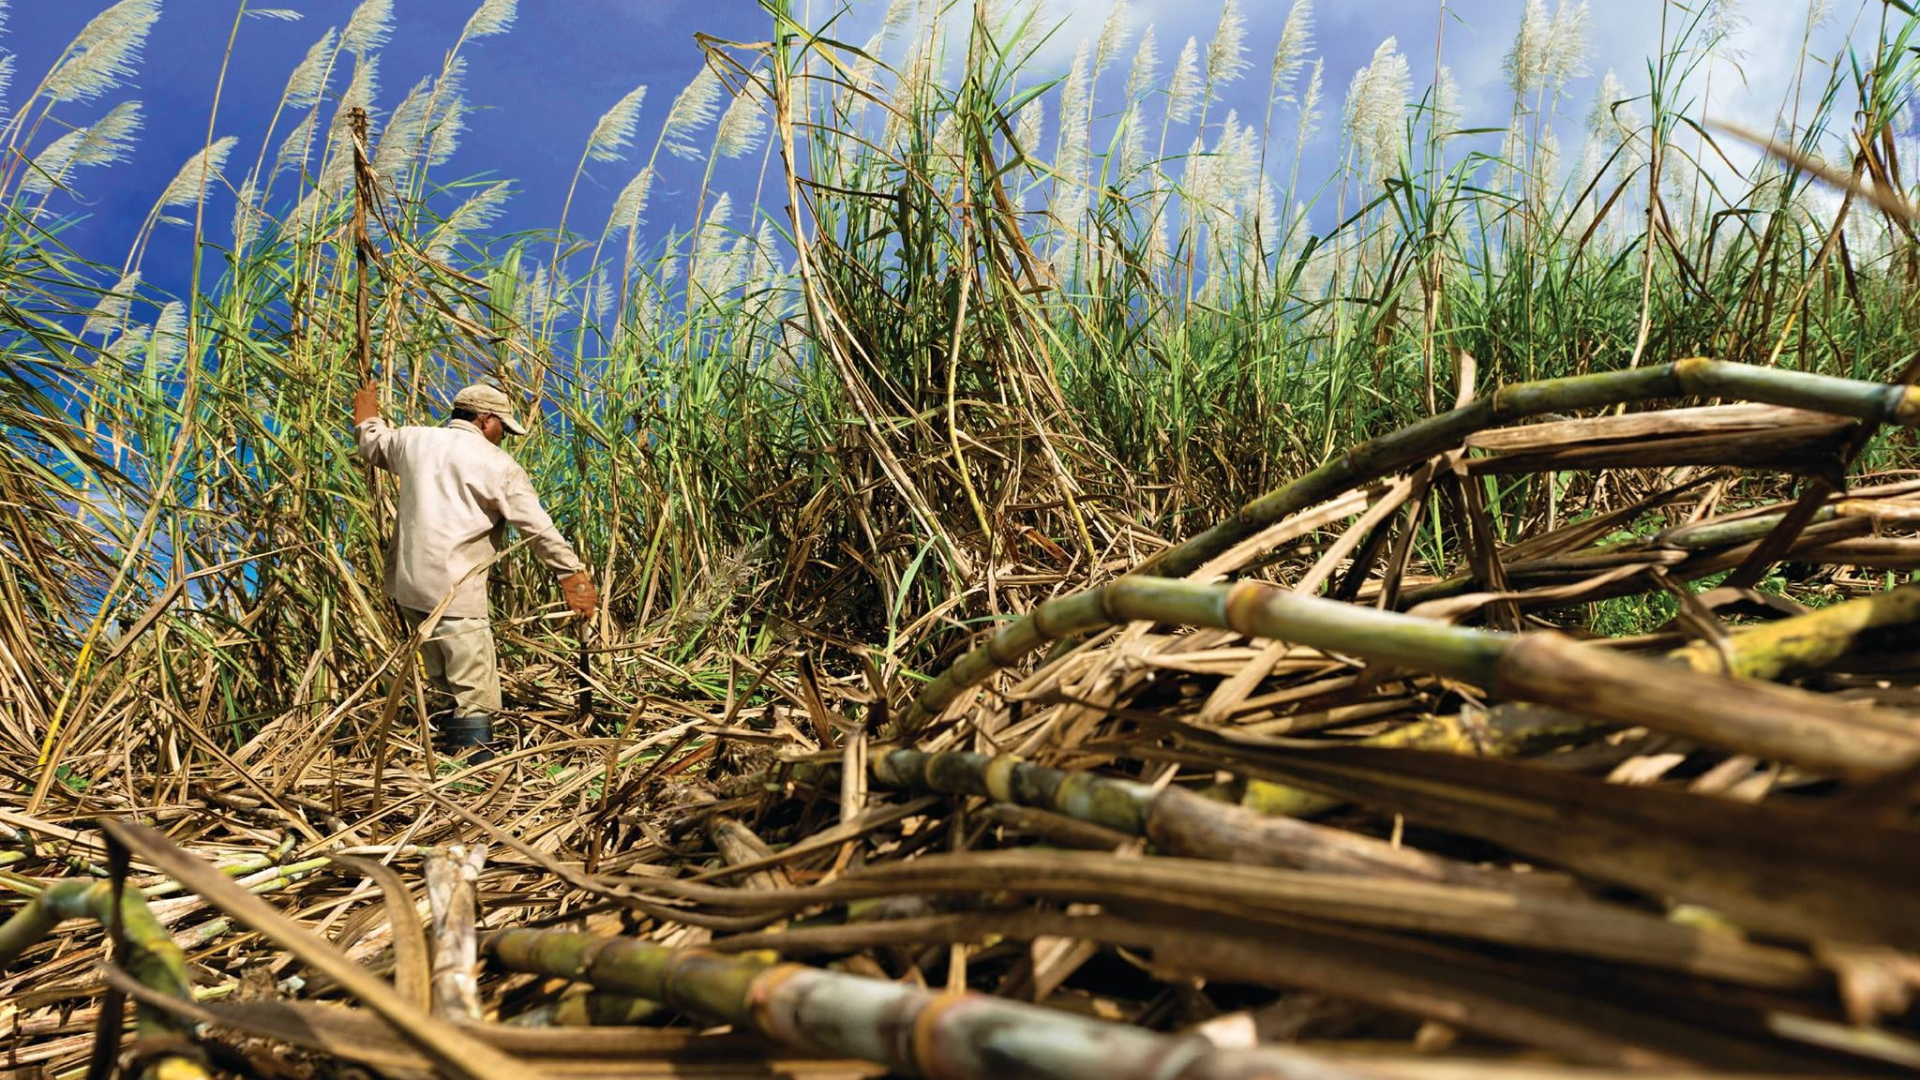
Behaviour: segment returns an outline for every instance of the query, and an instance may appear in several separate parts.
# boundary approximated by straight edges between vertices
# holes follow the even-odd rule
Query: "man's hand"
[[[353,422],[356,427],[361,423],[379,414],[377,383],[369,381],[355,392],[352,401],[352,410]]]
[[[590,618],[597,611],[599,599],[597,590],[588,572],[581,570],[561,580],[560,585],[565,600],[572,613],[577,617],[583,619]]]

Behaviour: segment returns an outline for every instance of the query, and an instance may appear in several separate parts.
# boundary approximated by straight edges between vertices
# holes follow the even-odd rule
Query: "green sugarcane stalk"
[[[876,757],[871,766],[875,780],[890,787],[991,798],[999,803],[1047,809],[1127,835],[1147,837],[1166,853],[1230,862],[1397,879],[1512,889],[1529,884],[1512,874],[1487,870],[1343,830],[1263,814],[1174,787],[1160,789],[1145,783],[1036,766],[1013,757],[959,752],[930,753],[902,749]]]
[[[1361,1080],[1363,1075],[1300,1051],[1275,1047],[1227,1051],[1201,1038],[1173,1036],[978,994],[938,994],[905,984],[773,962],[766,958],[670,949],[631,939],[602,937],[571,931],[514,929],[490,937],[489,955],[511,970],[587,982],[600,989],[649,999],[678,1009],[749,1028],[781,1044],[882,1063],[904,1075],[955,1080],[997,1080],[1013,1074],[1038,1080],[1243,1080],[1249,1076],[1295,1080]]]
[[[1179,578],[1269,525],[1366,482],[1410,466],[1458,445],[1469,435],[1505,423],[1547,413],[1614,406],[1636,401],[1694,396],[1710,396],[1809,409],[1868,421],[1909,427],[1920,425],[1920,389],[1695,357],[1656,366],[1512,384],[1457,408],[1349,449],[1300,478],[1244,505],[1234,516],[1145,562],[1137,573]]]
[[[1824,669],[1855,652],[1892,642],[1920,619],[1920,584],[1906,586],[1742,630],[1719,643],[1696,642],[1667,653],[1667,659],[1696,671],[1769,681],[1787,680]],[[1429,716],[1384,733],[1358,740],[1357,745],[1446,751],[1488,757],[1518,756],[1547,744],[1572,742],[1605,725],[1580,712],[1503,704],[1474,721],[1463,715]],[[1329,796],[1265,780],[1248,779],[1244,805],[1260,814],[1296,817],[1320,812],[1340,803]]]
[[[1876,709],[1858,708],[1790,687],[1716,675],[1581,644],[1551,632],[1521,635],[1465,628],[1285,591],[1253,581],[1214,585],[1165,578],[1128,576],[1094,590],[1052,600],[998,632],[935,679],[904,713],[898,727],[909,736],[947,708],[960,694],[1050,641],[1107,625],[1143,621],[1232,630],[1248,636],[1279,639],[1472,684],[1503,698],[1556,706],[1615,723],[1642,725],[1847,779],[1871,779],[1920,759],[1920,735],[1906,717]]]
[[[50,884],[0,926],[0,970],[5,968],[31,947],[46,938],[62,922],[90,917],[104,925],[111,924],[115,891],[112,882],[75,879]],[[128,887],[121,890],[118,920],[129,950],[123,961],[128,974],[147,987],[185,1001],[195,1000],[184,954],[154,916],[138,890]],[[136,1006],[135,1031],[140,1038],[160,1043],[189,1043],[193,1037],[193,1026],[169,1013],[143,1004]],[[184,1054],[169,1053],[154,1061],[147,1074],[172,1080],[209,1080],[204,1064]]]

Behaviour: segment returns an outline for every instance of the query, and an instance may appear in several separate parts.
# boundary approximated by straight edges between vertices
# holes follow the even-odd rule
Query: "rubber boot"
[[[463,758],[466,765],[471,766],[483,764],[496,756],[490,746],[492,735],[491,717],[483,716],[452,716],[439,725],[438,749],[448,757]]]

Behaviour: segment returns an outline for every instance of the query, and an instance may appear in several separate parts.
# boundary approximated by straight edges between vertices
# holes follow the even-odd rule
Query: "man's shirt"
[[[528,538],[537,557],[557,574],[570,574],[586,568],[543,509],[526,472],[506,452],[491,444],[474,424],[456,419],[444,427],[393,426],[377,415],[355,426],[358,451],[362,459],[396,475],[399,489],[397,535],[386,555],[386,592],[401,606],[422,612],[434,609],[451,591],[454,597],[443,614],[455,618],[486,618],[489,613],[486,569],[477,570],[494,559],[506,523]]]

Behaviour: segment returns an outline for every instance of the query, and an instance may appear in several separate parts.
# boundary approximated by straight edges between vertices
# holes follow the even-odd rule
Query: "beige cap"
[[[512,403],[504,392],[491,385],[482,383],[469,386],[459,391],[453,398],[453,407],[479,413],[491,413],[500,419],[506,431],[517,436],[527,434],[526,428],[514,417]]]

